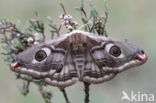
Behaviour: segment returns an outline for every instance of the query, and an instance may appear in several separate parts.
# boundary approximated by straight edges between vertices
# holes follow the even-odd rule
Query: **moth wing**
[[[88,37],[88,48],[86,60],[85,66],[84,73],[83,81],[95,84],[100,83],[102,83],[111,79],[117,74],[111,70],[113,69],[111,68],[109,68],[105,65],[103,64],[106,64],[106,60],[104,59],[105,55],[107,55],[104,51],[104,47],[105,43],[109,41],[109,39],[104,37],[100,37],[93,34],[89,34]]]
[[[73,59],[70,58],[70,54],[68,54],[65,56],[64,63],[64,64],[61,70],[58,72],[52,73],[54,74],[44,79],[45,82],[50,85],[60,87],[66,87],[71,85],[75,83],[77,83],[75,82],[79,80],[78,79],[77,72],[74,65],[71,60]]]
[[[71,85],[75,83],[78,79],[77,72],[75,68],[74,63],[73,63],[70,51],[68,49],[69,46],[68,41],[69,41],[68,38],[61,37],[61,38],[57,40],[57,38],[55,41],[51,42],[52,43],[50,44],[55,46],[54,52],[59,55],[53,55],[53,59],[52,64],[56,64],[51,67],[52,70],[56,69],[57,71],[57,69],[60,71],[53,72],[49,77],[44,78],[44,81],[48,84],[53,86],[62,87],[66,87]],[[60,70],[57,68],[61,67],[59,66],[62,65]],[[61,55],[63,56],[58,56]],[[60,57],[62,58],[59,58]]]
[[[83,81],[95,84],[102,83],[111,79],[116,75],[114,72],[110,72],[109,68],[102,66],[104,67],[101,67],[99,66],[101,62],[94,61],[96,60],[91,56],[93,54],[88,54],[87,59],[85,66],[84,73]]]

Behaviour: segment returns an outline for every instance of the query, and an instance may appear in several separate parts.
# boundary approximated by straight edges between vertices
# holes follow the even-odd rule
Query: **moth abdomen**
[[[76,54],[78,55],[73,55],[73,59],[77,73],[77,74],[79,78],[79,80],[82,80],[83,76],[84,69],[85,61],[85,54]]]

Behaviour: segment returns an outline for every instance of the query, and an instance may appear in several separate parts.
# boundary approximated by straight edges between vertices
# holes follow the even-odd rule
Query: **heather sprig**
[[[41,43],[45,41],[46,39],[45,30],[46,32],[45,23],[40,18],[38,13],[36,12],[35,11],[35,16],[33,19],[29,19],[26,24],[26,26],[24,30],[21,29],[21,22],[18,20],[17,24],[14,23],[5,18],[0,18],[0,35],[2,35],[1,42],[3,46],[4,52],[1,52],[4,58],[4,62],[5,60],[7,64],[9,64],[15,59],[16,55],[17,55],[28,48]],[[48,23],[48,25],[50,29],[51,39],[54,39],[55,35],[57,37],[61,35],[60,33],[64,26],[67,31],[67,32],[71,32],[80,28],[81,27],[83,27],[84,31],[88,32],[92,32],[97,34],[99,35],[108,36],[105,28],[108,16],[108,6],[106,0],[105,1],[105,11],[103,16],[102,17],[94,7],[93,0],[89,0],[90,9],[90,13],[88,16],[84,8],[84,0],[81,1],[81,5],[80,7],[76,7],[76,10],[81,14],[80,18],[83,24],[84,25],[78,25],[81,24],[74,20],[74,19],[71,14],[70,14],[66,11],[65,7],[61,2],[60,5],[61,7],[63,12],[59,15],[60,23],[55,24],[55,21],[49,16],[47,17]],[[37,85],[39,91],[43,98],[45,102],[46,103],[52,103],[52,94],[51,92],[46,90],[46,86],[47,86],[42,80],[38,79],[29,76],[18,74],[20,73],[15,73],[16,79],[20,79],[23,80],[23,86],[18,86],[18,88],[24,96],[28,94],[30,90],[29,91],[29,86],[33,83]],[[85,90],[84,88],[85,96],[85,103],[89,103],[89,88],[90,84],[88,83],[84,83]],[[66,92],[64,88],[59,88],[63,95],[66,101],[66,103],[70,103]]]

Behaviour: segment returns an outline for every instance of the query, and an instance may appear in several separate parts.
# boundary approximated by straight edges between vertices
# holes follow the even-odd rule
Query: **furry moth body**
[[[95,84],[104,82],[112,79],[119,73],[128,69],[135,66],[141,65],[147,61],[147,57],[145,53],[139,48],[126,42],[117,40],[114,39],[96,35],[91,33],[76,30],[68,34],[66,34],[56,39],[46,42],[40,44],[32,47],[19,54],[11,64],[10,68],[12,71],[27,75],[33,76],[35,78],[41,79],[50,85],[60,87],[66,87],[71,85],[79,81],[83,81]]]

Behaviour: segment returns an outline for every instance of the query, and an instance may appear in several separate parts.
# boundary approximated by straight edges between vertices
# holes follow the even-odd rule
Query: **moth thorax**
[[[77,71],[78,74],[77,74],[79,78],[80,82],[81,81],[83,77],[83,73],[85,65],[85,55],[83,54],[78,54],[80,55],[75,55],[74,58],[75,67]]]
[[[85,47],[87,47],[87,43],[85,42],[87,42],[86,38],[87,37],[81,34],[77,33],[72,35],[69,37],[69,41],[71,50],[74,54],[76,53],[80,53],[78,54],[83,53],[85,52],[87,48]]]

